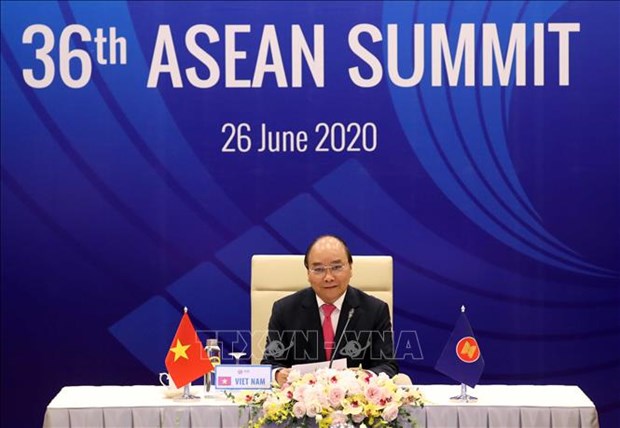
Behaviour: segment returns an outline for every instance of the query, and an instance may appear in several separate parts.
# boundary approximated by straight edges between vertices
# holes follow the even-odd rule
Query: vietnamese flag
[[[165,364],[169,374],[177,387],[182,387],[199,377],[214,370],[214,368],[204,349],[190,320],[187,312],[185,312],[182,318],[165,359]]]

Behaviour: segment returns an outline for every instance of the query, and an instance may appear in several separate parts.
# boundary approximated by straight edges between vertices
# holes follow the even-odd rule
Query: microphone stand
[[[329,369],[331,369],[338,349],[345,334],[350,321],[354,313],[355,309],[356,308],[351,308],[348,314],[347,320],[344,327],[341,335],[333,351],[331,356],[329,365]]]

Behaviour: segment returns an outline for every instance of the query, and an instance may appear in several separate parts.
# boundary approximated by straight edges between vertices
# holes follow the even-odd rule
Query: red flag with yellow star
[[[169,374],[177,387],[182,387],[199,377],[214,370],[214,367],[208,358],[186,311],[182,318],[166,357],[165,364]]]

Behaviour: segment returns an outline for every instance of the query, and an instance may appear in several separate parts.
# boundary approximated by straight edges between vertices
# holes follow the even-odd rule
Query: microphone
[[[338,349],[345,334],[350,321],[354,313],[355,309],[356,308],[351,308],[348,314],[347,320],[345,324],[341,335],[335,347],[332,352],[331,358],[330,359],[329,368],[331,369]]]

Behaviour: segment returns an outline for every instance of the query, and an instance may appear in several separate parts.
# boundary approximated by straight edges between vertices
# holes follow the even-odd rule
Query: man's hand
[[[290,368],[282,368],[284,369],[280,369],[276,372],[275,379],[279,386],[281,386],[285,383],[286,383],[288,377],[291,370]]]

